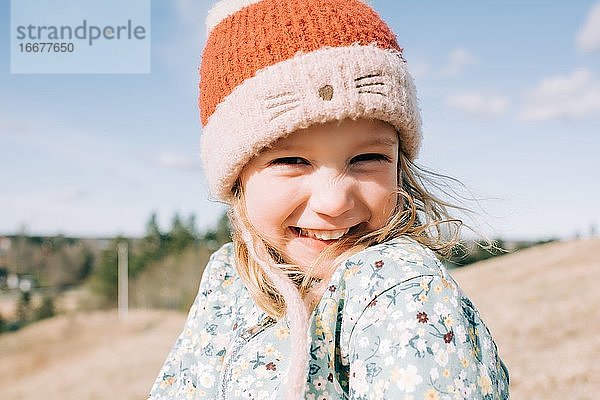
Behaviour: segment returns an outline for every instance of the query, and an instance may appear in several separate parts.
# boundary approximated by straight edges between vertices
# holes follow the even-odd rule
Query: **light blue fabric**
[[[401,237],[354,254],[336,270],[323,297],[312,315],[310,355],[310,367],[307,373],[306,400],[339,399],[367,400],[380,399],[508,399],[508,370],[498,357],[496,345],[476,309],[431,251],[409,238]],[[227,244],[212,255],[202,278],[198,295],[190,311],[185,327],[170,353],[151,391],[150,399],[281,399],[280,383],[289,361],[289,327],[286,320],[275,321],[255,306],[235,270],[231,244]]]

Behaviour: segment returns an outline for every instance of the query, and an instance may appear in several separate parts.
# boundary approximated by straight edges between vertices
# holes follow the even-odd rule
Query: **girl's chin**
[[[335,240],[326,241],[305,237],[295,237],[288,242],[286,246],[286,251],[287,255],[291,261],[303,267],[312,268],[319,268],[313,264],[319,257],[324,250],[332,244],[336,242]],[[321,260],[325,263],[326,268],[327,264],[332,258],[337,256],[338,254],[333,255]],[[313,271],[313,275],[324,278],[320,276],[319,271]]]

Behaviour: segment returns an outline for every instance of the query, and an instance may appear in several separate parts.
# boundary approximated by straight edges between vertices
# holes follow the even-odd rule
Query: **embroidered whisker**
[[[267,100],[270,100],[277,99],[288,96],[290,96],[294,95],[294,92],[285,92],[275,95],[270,95],[264,98]]]
[[[291,99],[293,100],[279,102],[274,104],[270,104],[265,107],[270,110],[275,108],[288,105],[295,104],[299,103],[300,101],[296,99]]]
[[[381,82],[375,82],[373,83],[367,83],[356,85],[356,88],[360,88],[370,86],[385,86],[385,83]]]
[[[295,105],[295,106],[284,109],[277,112],[271,116],[270,121],[272,121],[277,118],[286,113],[298,107],[298,105]]]
[[[363,90],[359,90],[359,93],[363,93],[374,94],[383,95],[381,96],[387,97],[387,94],[379,92],[373,91]]]
[[[381,75],[381,73],[374,73],[376,74],[371,74],[354,79],[355,82],[366,79],[376,77],[380,77]]]

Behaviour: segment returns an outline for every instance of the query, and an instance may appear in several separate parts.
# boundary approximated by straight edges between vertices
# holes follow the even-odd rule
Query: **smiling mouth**
[[[291,229],[300,237],[306,237],[319,240],[326,241],[331,241],[340,239],[350,231],[355,227],[353,227],[335,230],[323,230],[311,229],[296,227],[291,226]]]

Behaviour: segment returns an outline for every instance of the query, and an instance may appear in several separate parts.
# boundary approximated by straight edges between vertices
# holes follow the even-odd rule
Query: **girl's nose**
[[[339,177],[329,179],[324,179],[314,182],[311,192],[311,196],[308,205],[313,212],[331,217],[338,217],[350,210],[355,206],[355,200],[352,183],[349,178]]]

